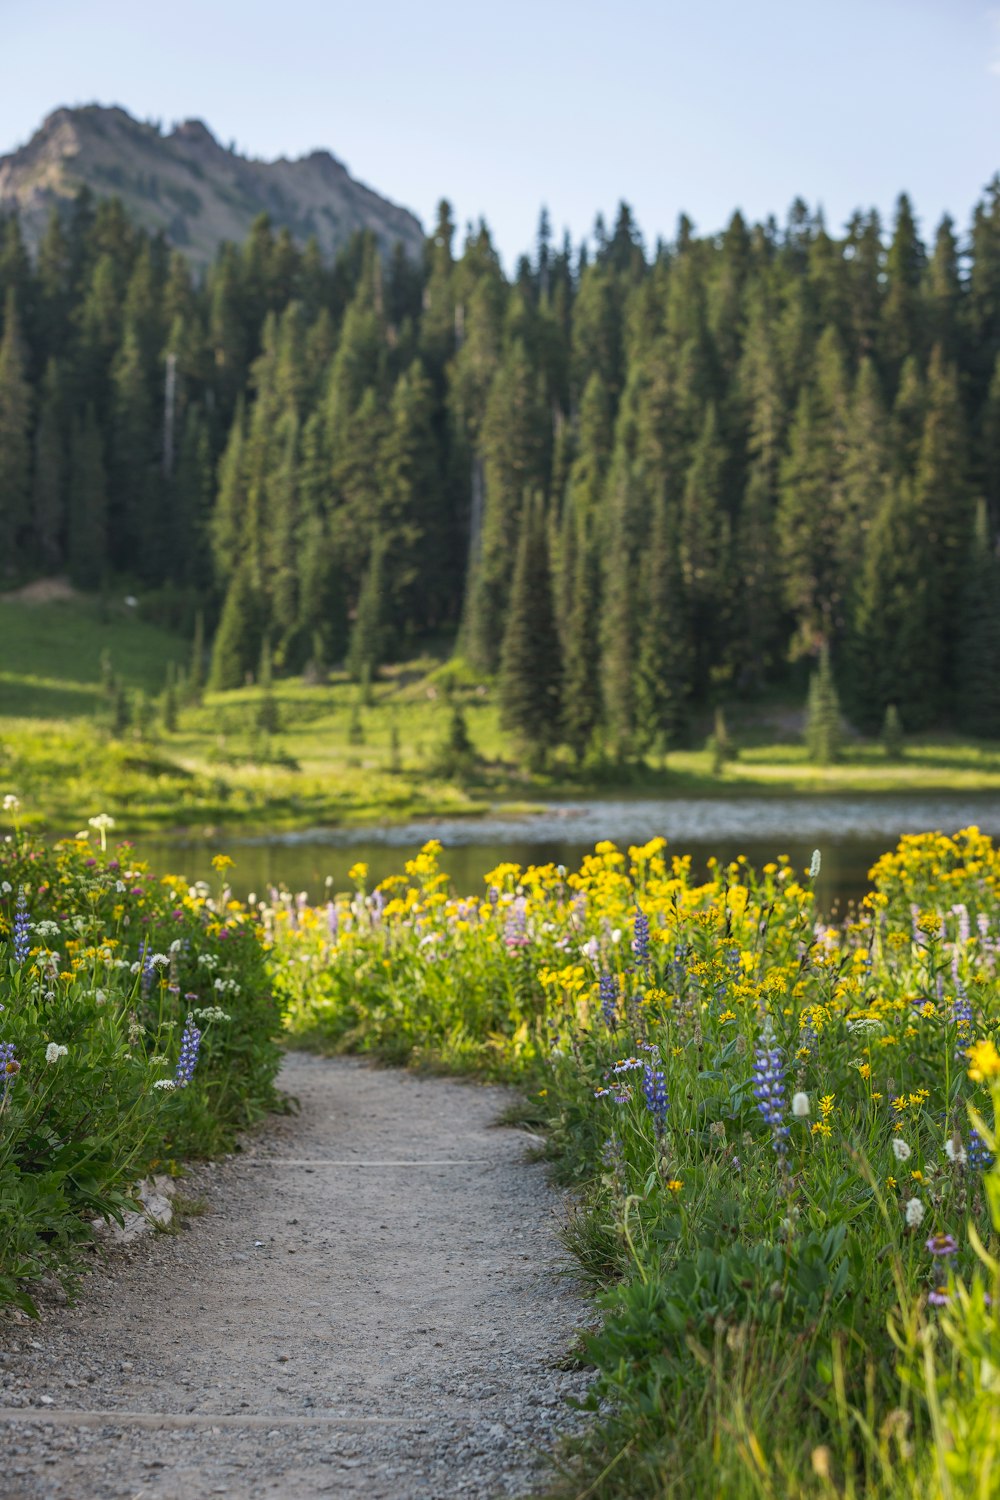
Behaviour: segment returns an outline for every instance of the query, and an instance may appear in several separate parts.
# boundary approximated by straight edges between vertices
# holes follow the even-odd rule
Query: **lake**
[[[152,836],[136,838],[136,849],[157,871],[181,874],[190,880],[212,877],[211,857],[222,850],[236,861],[230,879],[236,895],[265,894],[270,885],[285,885],[318,901],[324,895],[328,876],[335,890],[348,889],[347,871],[356,860],[368,863],[371,883],[399,870],[427,839],[438,838],[446,850],[441,863],[463,895],[483,890],[483,875],[501,861],[562,863],[572,870],[600,839],[611,839],[624,849],[659,834],[667,838],[670,852],[691,855],[697,873],[713,855],[728,861],[742,852],[758,867],[784,852],[804,869],[816,847],[822,852],[822,871],[816,888],[821,908],[830,914],[867,891],[867,873],[874,861],[904,834],[935,830],[951,832],[973,823],[994,836],[1000,836],[1000,795],[945,794],[922,796],[628,799],[617,798],[555,804],[528,815],[512,815],[499,808],[484,818],[430,820],[394,826],[312,830],[278,835],[237,831],[190,843]]]

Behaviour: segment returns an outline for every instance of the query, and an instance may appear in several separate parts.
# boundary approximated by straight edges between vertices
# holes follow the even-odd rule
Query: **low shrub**
[[[327,1049],[368,1050],[397,1061],[482,1071],[522,1086],[525,1119],[545,1129],[552,1163],[579,1198],[566,1238],[598,1296],[601,1321],[582,1349],[594,1369],[594,1427],[564,1492],[597,1496],[851,1497],[983,1494],[998,1436],[994,1405],[1000,1357],[1000,1173],[993,1164],[1000,949],[1000,853],[974,828],[955,836],[907,838],[872,869],[873,893],[842,927],[818,919],[812,886],[820,860],[804,876],[783,859],[754,872],[742,859],[699,878],[658,839],[626,853],[602,843],[578,871],[504,864],[489,874],[484,898],[451,896],[434,843],[371,894],[359,865],[354,896],[312,910],[287,899],[261,912],[274,946],[275,980],[297,1035]]]
[[[133,1181],[148,1170],[231,1146],[235,1132],[274,1106],[280,1015],[270,990],[258,925],[221,885],[215,894],[172,877],[156,880],[125,844],[107,849],[108,819],[96,818],[94,832],[48,847],[19,831],[0,846],[0,1298],[31,1308],[30,1282],[52,1272],[70,1287],[94,1218],[121,1217]]]

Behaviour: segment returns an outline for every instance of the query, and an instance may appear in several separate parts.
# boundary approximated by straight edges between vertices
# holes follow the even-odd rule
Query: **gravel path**
[[[197,1170],[182,1190],[204,1195],[211,1212],[183,1219],[181,1233],[152,1235],[130,1250],[114,1249],[86,1281],[78,1306],[48,1308],[41,1323],[0,1323],[0,1496],[14,1500],[196,1500],[203,1496],[300,1500],[322,1495],[388,1500],[431,1500],[525,1494],[545,1483],[541,1454],[575,1418],[564,1402],[586,1389],[586,1376],[556,1368],[587,1313],[560,1269],[556,1224],[560,1206],[539,1165],[525,1165],[525,1134],[493,1126],[504,1092],[292,1053],[286,1060],[281,1082],[301,1102],[301,1114],[278,1119],[232,1160]]]

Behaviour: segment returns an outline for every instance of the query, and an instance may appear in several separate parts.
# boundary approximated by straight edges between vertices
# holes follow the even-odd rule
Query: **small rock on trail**
[[[525,1135],[494,1125],[504,1091],[299,1054],[287,1055],[281,1083],[301,1104],[301,1114],[278,1118],[223,1165],[197,1168],[181,1191],[202,1193],[211,1212],[183,1220],[180,1231],[113,1250],[85,1284],[76,1308],[48,1308],[41,1324],[0,1324],[0,1419],[5,1445],[3,1500],[183,1500],[365,1496],[367,1500],[421,1500],[522,1495],[544,1484],[543,1452],[578,1419],[565,1403],[584,1394],[587,1376],[555,1368],[588,1313],[565,1276],[556,1232],[559,1204],[539,1165],[525,1165]]]

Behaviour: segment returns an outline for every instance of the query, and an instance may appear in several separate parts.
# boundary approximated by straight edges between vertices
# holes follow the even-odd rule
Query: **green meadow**
[[[498,801],[529,806],[554,797],[583,797],[632,790],[665,795],[757,795],[1000,790],[1000,746],[942,734],[908,739],[901,759],[891,760],[875,740],[848,739],[837,764],[811,764],[801,734],[801,705],[779,698],[726,708],[737,756],[718,767],[709,748],[685,749],[620,765],[593,761],[578,769],[567,754],[553,754],[544,771],[531,770],[517,742],[501,731],[492,683],[430,653],[385,670],[366,690],[337,671],[323,684],[276,678],[269,706],[259,685],[205,696],[194,705],[179,690],[176,729],[164,724],[163,695],[169,672],[190,666],[190,642],[146,620],[123,603],[72,597],[35,604],[12,598],[0,603],[3,655],[0,670],[0,750],[4,787],[21,796],[29,822],[63,829],[102,809],[115,815],[123,832],[263,824],[275,829],[481,813]],[[456,707],[462,711],[471,748],[460,754],[449,743]],[[115,691],[107,685],[110,668],[131,722],[115,727]],[[706,721],[698,742],[703,746],[712,725]]]

